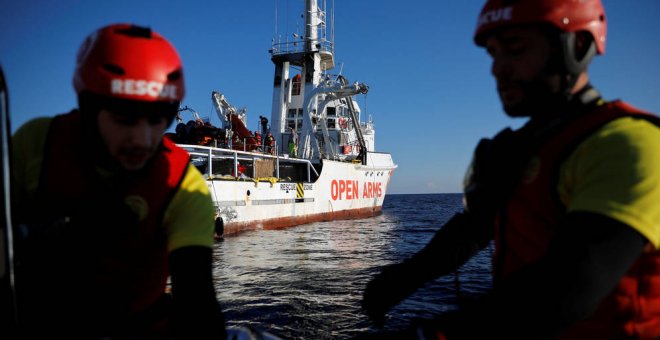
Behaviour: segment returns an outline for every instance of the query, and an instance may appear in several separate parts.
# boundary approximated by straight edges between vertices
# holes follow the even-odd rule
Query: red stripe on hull
[[[246,222],[228,223],[224,226],[224,235],[234,235],[244,231],[257,230],[270,230],[281,229],[315,222],[326,221],[339,220],[358,219],[376,216],[381,214],[382,210],[382,206],[338,211],[310,215],[286,217]]]

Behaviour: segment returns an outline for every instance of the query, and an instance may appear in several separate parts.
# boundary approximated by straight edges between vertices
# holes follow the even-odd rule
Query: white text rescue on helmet
[[[121,79],[113,79],[111,82],[111,90],[112,94],[120,94],[144,96],[145,95],[156,98],[166,98],[176,100],[177,98],[177,89],[176,85],[166,84],[160,82],[152,81],[128,79],[123,80]]]
[[[482,14],[479,18],[478,22],[478,26],[480,26],[500,21],[511,20],[512,16],[513,7],[505,7],[502,8],[491,10]]]

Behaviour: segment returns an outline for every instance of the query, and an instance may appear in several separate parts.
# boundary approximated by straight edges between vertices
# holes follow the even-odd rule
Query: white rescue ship
[[[205,177],[216,208],[216,233],[225,235],[253,229],[278,229],[312,222],[362,218],[378,215],[381,211],[390,179],[397,166],[389,153],[375,152],[375,132],[372,120],[361,121],[361,111],[354,97],[359,94],[367,94],[368,86],[361,83],[349,83],[345,77],[329,73],[335,66],[333,40],[326,38],[327,18],[325,9],[320,8],[315,0],[305,0],[305,33],[291,41],[274,41],[270,51],[275,68],[272,111],[270,121],[261,116],[262,127],[253,133],[246,128],[246,110],[236,110],[221,93],[214,91],[211,98],[223,126],[217,128],[204,121],[191,109],[194,119],[186,123],[179,117],[176,133],[169,136],[191,154],[191,159]]]

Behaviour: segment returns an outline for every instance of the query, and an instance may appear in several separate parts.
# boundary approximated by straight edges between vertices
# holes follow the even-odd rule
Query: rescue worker
[[[290,157],[296,158],[297,156],[298,142],[298,136],[294,128],[290,128],[290,135],[288,141],[288,148]]]
[[[275,152],[275,140],[272,134],[268,132],[267,137],[265,142],[266,146],[266,152],[272,154],[276,153]]]
[[[262,133],[264,135],[266,135],[268,132],[269,134],[268,123],[268,119],[265,117],[260,115],[259,117],[261,125]]]
[[[255,142],[257,146],[256,148],[259,149],[261,149],[262,144],[262,140],[261,136],[258,131],[255,130],[254,132],[254,136]]]
[[[79,108],[65,114],[29,121],[13,135],[13,165],[16,211],[16,278],[21,338],[142,339],[180,338],[191,339],[220,339],[225,337],[224,321],[216,297],[212,274],[213,206],[203,177],[189,161],[189,155],[162,136],[174,119],[184,94],[184,84],[181,60],[175,49],[164,37],[148,28],[125,24],[104,26],[86,38],[78,52],[73,84],[78,97]],[[171,294],[165,294],[169,275],[171,279]]]
[[[504,110],[510,117],[529,117],[528,122],[518,130],[505,129],[491,139],[484,139],[477,146],[471,167],[466,176],[464,195],[466,206],[440,229],[425,248],[405,261],[385,267],[366,287],[362,304],[368,316],[377,323],[382,323],[386,312],[431,279],[451,273],[494,239],[493,288],[489,294],[417,328],[413,327],[398,336],[437,338],[491,338],[656,339],[660,337],[660,133],[657,118],[621,101],[605,101],[590,83],[587,68],[593,56],[605,53],[606,15],[600,0],[488,0],[480,13],[474,39],[477,45],[486,49],[492,60],[491,69]]]

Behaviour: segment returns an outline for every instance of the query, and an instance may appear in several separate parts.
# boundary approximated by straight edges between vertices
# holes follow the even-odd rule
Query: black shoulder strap
[[[523,169],[531,149],[530,144],[525,141],[525,136],[519,132],[507,128],[499,132],[493,139],[482,139],[476,147],[472,162],[464,183],[464,192],[466,203],[466,209],[470,212],[489,220],[487,216],[491,217],[513,190],[514,185]]]

